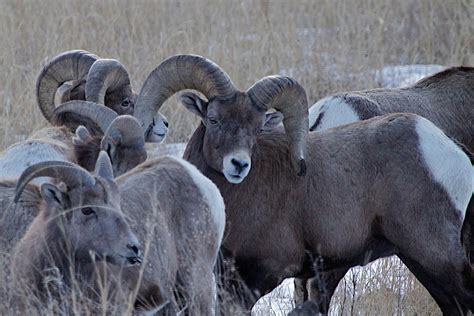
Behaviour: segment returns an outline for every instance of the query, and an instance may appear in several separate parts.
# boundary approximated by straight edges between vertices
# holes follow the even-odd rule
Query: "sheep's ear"
[[[181,94],[179,98],[181,103],[191,112],[197,115],[203,119],[206,117],[208,103],[202,99],[197,95],[194,93],[190,92],[186,92]]]
[[[109,157],[110,161],[114,161],[117,157],[116,156],[117,152],[117,148],[120,146],[121,140],[120,138],[109,136],[104,136],[101,142],[100,149],[101,151],[105,151]]]
[[[61,103],[63,103],[69,101],[69,93],[72,88],[72,85],[67,83],[63,83],[58,89],[58,91],[57,91],[60,97]]]
[[[65,198],[64,194],[59,188],[54,185],[47,183],[43,183],[40,188],[41,195],[44,201],[48,204],[48,208],[55,208],[60,207],[64,210],[65,203],[64,198]]]
[[[79,145],[87,143],[91,141],[92,140],[92,136],[86,127],[85,127],[81,125],[76,129],[75,137],[73,137],[72,141],[74,145]]]
[[[280,112],[277,111],[275,112],[266,113],[265,123],[264,124],[263,129],[264,131],[268,131],[272,129],[281,123],[283,119],[283,114]]]
[[[85,100],[85,81],[83,80],[77,80],[70,84],[65,83],[59,87],[58,92],[60,97],[61,103],[64,103],[73,100]]]
[[[114,178],[112,164],[111,166],[110,154],[105,152],[106,151],[101,151],[97,160],[95,167],[95,174],[103,178],[111,180]]]

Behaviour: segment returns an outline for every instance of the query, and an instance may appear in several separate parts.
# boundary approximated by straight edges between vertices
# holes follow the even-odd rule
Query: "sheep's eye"
[[[130,107],[132,103],[129,98],[127,98],[123,100],[121,105],[123,106],[121,107]]]
[[[93,209],[89,207],[85,208],[82,208],[82,214],[87,216],[95,213]]]
[[[219,123],[218,122],[217,120],[213,118],[209,118],[209,122],[211,125],[215,125]]]

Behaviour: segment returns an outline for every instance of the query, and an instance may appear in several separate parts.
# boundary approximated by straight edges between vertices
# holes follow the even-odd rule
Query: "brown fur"
[[[398,112],[406,112],[418,114],[430,120],[447,134],[466,146],[472,153],[474,149],[474,67],[452,67],[421,80],[411,87],[394,89],[377,89],[344,93],[339,95],[346,102],[351,105],[362,119],[367,119],[375,116]]]
[[[108,153],[112,163],[114,174],[116,177],[121,175],[128,171],[134,167],[145,161],[147,156],[145,148],[141,145],[126,146],[118,143],[115,151]],[[77,142],[69,153],[68,161],[76,162],[80,166],[89,171],[93,171],[98,156],[101,150],[101,143],[104,135],[100,136],[95,135],[90,139],[84,142]]]
[[[13,200],[16,184],[15,180],[0,182],[0,253],[6,254],[10,252],[19,240],[26,232],[30,224],[38,214],[40,205],[41,197],[38,186],[30,184],[25,188],[21,197],[18,203],[13,204]]]
[[[134,105],[138,94],[130,90],[129,86],[127,87],[123,87],[123,89],[119,89],[112,91],[106,93],[105,98],[105,105],[115,111],[119,115],[133,115]],[[73,100],[86,100],[85,89],[85,80],[80,80],[76,81],[73,81],[72,85],[68,86],[68,88],[61,92],[60,99],[62,103]]]
[[[164,294],[171,302],[168,307],[172,311],[177,309],[181,302],[173,300],[173,291],[177,291],[185,303],[189,304],[188,313],[195,315],[210,315],[212,309],[213,295],[213,269],[220,243],[212,217],[212,211],[199,189],[183,166],[174,158],[166,156],[145,162],[117,179],[120,191],[122,209],[127,216],[132,228],[142,240],[151,240],[149,253],[145,260],[147,278],[159,284]]]
[[[11,148],[21,146],[27,146],[33,142],[51,146],[51,152],[53,152],[58,156],[62,156],[64,160],[75,163],[89,171],[93,171],[99,152],[103,149],[107,149],[101,147],[101,143],[104,138],[104,134],[92,135],[91,139],[74,143],[72,141],[74,134],[65,127],[50,127],[38,131],[25,141],[12,145]],[[143,138],[139,137],[133,145],[127,145],[120,143],[114,143],[114,150],[110,150],[108,153],[112,163],[114,175],[118,176],[126,172],[146,160],[147,154],[144,145]],[[51,159],[51,154],[45,152],[40,155],[45,156],[46,160]],[[3,152],[4,157],[9,155],[9,148]],[[18,167],[18,171],[22,173],[21,167]],[[27,161],[29,157],[25,157]]]
[[[306,177],[297,177],[291,169],[285,135],[281,130],[260,134],[253,149],[249,148],[252,154],[252,167],[247,177],[238,185],[230,184],[221,174],[218,161],[212,161],[217,154],[208,155],[207,151],[216,146],[216,141],[229,130],[228,122],[233,121],[244,126],[242,133],[247,129],[238,110],[229,115],[230,107],[213,108],[219,113],[221,128],[210,133],[203,124],[196,130],[188,144],[184,157],[195,165],[219,187],[226,204],[226,237],[221,247],[235,259],[237,269],[249,288],[257,293],[255,299],[275,288],[285,277],[313,277],[312,258],[322,256],[326,273],[339,272],[333,276],[328,291],[330,297],[338,282],[350,267],[366,263],[384,256],[398,254],[431,293],[444,313],[451,314],[459,313],[454,297],[458,300],[463,311],[474,308],[474,278],[460,241],[462,218],[450,202],[443,188],[433,181],[420,158],[417,135],[414,124],[416,116],[409,114],[395,114],[360,122],[310,135],[309,139]],[[248,298],[248,309],[254,300]]]
[[[112,181],[97,176],[94,186],[68,187],[58,198],[41,197],[36,186],[27,187],[19,203],[22,208],[31,203],[30,211],[38,213],[14,250],[13,260],[14,282],[17,293],[15,293],[15,306],[21,310],[27,303],[24,299],[34,302],[32,295],[38,298],[38,307],[47,300],[49,295],[59,299],[77,281],[83,294],[97,301],[104,278],[113,283],[109,297],[121,295],[122,301],[126,300],[130,290],[134,290],[138,284],[140,269],[135,267],[125,268],[120,267],[125,257],[137,254],[128,246],[137,242],[121,212],[117,185]],[[136,307],[147,309],[162,305],[163,301],[160,288],[145,278],[140,285],[138,293]],[[25,226],[30,223],[32,216],[26,218],[13,213],[10,222],[14,218],[20,222],[16,236],[6,236],[15,238],[23,233]],[[58,287],[51,289],[45,282],[49,273],[54,272],[56,268],[58,272],[54,275],[59,278]],[[83,206],[91,206],[95,212],[91,215],[82,214]],[[94,262],[90,255],[90,249],[97,253],[99,262]],[[106,265],[100,260],[104,253],[108,254]]]
[[[115,111],[119,115],[133,115],[135,102],[137,97],[137,93],[133,92],[129,86],[105,93],[105,105]],[[86,126],[93,134],[100,134],[100,129],[90,120],[71,113],[67,113],[58,117],[58,121],[74,130],[77,126],[82,125]],[[74,100],[86,100],[85,89],[85,80],[76,80],[68,88],[61,92],[60,99],[62,104],[63,103]]]
[[[118,260],[118,254],[127,254],[131,251],[127,247],[128,243],[134,242],[129,227],[123,218],[116,198],[117,192],[114,184],[96,177],[96,184],[92,187],[73,187],[62,193],[61,202],[52,202],[44,198],[39,213],[32,222],[28,230],[16,247],[14,254],[14,264],[15,282],[19,284],[28,284],[33,293],[44,300],[43,277],[42,273],[54,267],[58,268],[66,286],[71,286],[71,280],[76,275],[70,275],[71,268],[83,278],[87,275],[81,275],[81,269],[92,260],[88,251],[92,250],[101,255],[106,252],[112,255],[115,264],[121,264]],[[92,205],[95,213],[91,215],[83,215],[81,209],[85,206]]]

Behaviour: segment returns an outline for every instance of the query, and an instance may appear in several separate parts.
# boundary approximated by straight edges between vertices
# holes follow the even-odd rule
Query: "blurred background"
[[[474,0],[412,0],[390,1],[368,0],[345,1],[323,0],[273,1],[220,1],[190,0],[182,1],[66,0],[18,1],[0,0],[0,144],[1,148],[24,139],[33,131],[47,125],[36,105],[35,83],[38,73],[48,60],[63,51],[74,49],[84,49],[105,58],[119,59],[129,70],[134,89],[138,91],[147,75],[164,59],[174,54],[191,53],[205,56],[221,66],[240,89],[247,89],[257,80],[270,74],[284,74],[294,77],[305,87],[310,105],[325,95],[341,91],[407,84],[412,71],[419,77],[440,68],[416,65],[474,65]],[[368,268],[353,270],[340,285],[333,302],[332,313],[337,314],[431,314],[440,312],[428,294],[397,260],[385,260]],[[174,96],[162,109],[172,125],[166,142],[186,142],[199,120],[179,105]],[[289,301],[289,289],[274,294],[274,299],[264,303],[274,305],[272,312],[277,314],[284,311]],[[268,308],[261,313],[268,314]]]

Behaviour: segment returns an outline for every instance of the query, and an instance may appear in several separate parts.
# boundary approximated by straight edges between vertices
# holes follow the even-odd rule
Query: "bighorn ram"
[[[180,55],[165,60],[150,74],[140,92],[135,113],[141,122],[150,123],[150,118],[168,97],[183,89],[194,89],[204,94],[207,101],[192,93],[184,93],[180,99],[188,109],[202,118],[202,122],[189,141],[184,157],[196,166],[219,187],[226,204],[227,232],[222,246],[223,252],[235,260],[236,268],[249,288],[255,293],[255,298],[247,298],[247,308],[251,307],[257,298],[275,288],[285,277],[313,277],[312,258],[323,257],[326,287],[329,299],[337,284],[349,268],[389,255],[397,254],[430,292],[445,314],[458,314],[474,308],[474,274],[461,243],[461,229],[465,212],[473,192],[472,165],[467,155],[436,126],[424,118],[411,114],[394,114],[316,133],[308,133],[307,103],[305,91],[297,82],[287,77],[273,76],[263,78],[245,92],[236,90],[228,75],[214,63],[200,56]],[[282,120],[286,129],[272,128]],[[320,309],[326,310],[329,303],[327,298]],[[282,112],[265,113],[270,107]]]
[[[70,161],[78,164],[88,170],[93,170],[100,150],[106,150],[112,162],[114,173],[117,177],[144,161],[147,157],[143,132],[137,120],[133,117],[126,115],[119,116],[113,111],[104,106],[90,102],[82,101],[71,101],[61,105],[53,110],[51,121],[56,124],[56,118],[65,113],[73,113],[78,117],[84,117],[97,124],[103,135],[91,135],[85,127],[79,127],[76,131],[76,136],[65,127],[54,127],[41,130],[34,134],[27,140],[13,145],[6,149],[0,156],[0,178],[17,178],[28,166],[42,161],[55,160]]]
[[[320,100],[309,109],[309,126],[311,131],[318,131],[329,128],[390,113],[401,112],[415,113],[428,119],[443,130],[447,134],[466,146],[470,151],[474,151],[474,67],[452,67],[433,75],[426,77],[410,87],[394,89],[378,89],[348,92],[326,97]]]
[[[38,77],[36,87],[37,101],[41,111],[46,119],[51,122],[55,103],[55,95],[59,87],[68,81],[73,80],[72,85],[65,85],[60,90],[62,103],[72,100],[84,100],[106,105],[120,115],[128,114],[133,116],[134,104],[137,94],[132,91],[130,80],[127,70],[119,61],[112,59],[102,59],[86,51],[80,50],[74,50],[62,53],[55,57],[43,68]],[[149,130],[145,139],[149,142],[161,142],[165,137],[168,130],[168,123],[165,117],[158,113],[153,117],[153,126]],[[67,119],[63,119],[64,123],[71,128],[76,128],[81,119],[73,115]],[[93,134],[97,131],[93,127],[86,124]]]
[[[393,89],[376,89],[360,91],[347,92],[326,97],[315,103],[309,110],[309,125],[310,131],[318,131],[390,113],[401,112],[415,113],[428,119],[443,130],[446,134],[466,146],[469,152],[474,152],[474,67],[452,67],[422,79],[415,84],[409,87]],[[474,249],[474,235],[471,231],[474,227],[474,208],[469,208],[463,230],[463,235],[465,246],[472,260]],[[303,285],[297,282],[294,287],[303,289]]]
[[[91,174],[85,170],[71,163],[60,161],[43,162],[30,167],[20,176],[16,189],[14,202],[18,200],[25,186],[34,178],[42,176],[49,176],[61,181],[62,185],[42,184],[40,190],[41,200],[37,202],[40,206],[40,210],[23,237],[15,248],[13,258],[13,282],[17,290],[16,297],[19,308],[26,307],[35,299],[28,294],[32,294],[42,303],[46,302],[49,294],[60,296],[61,291],[49,293],[45,279],[49,271],[58,270],[62,285],[67,289],[80,284],[80,289],[86,293],[90,286],[97,289],[89,294],[98,293],[98,280],[91,279],[96,269],[96,264],[101,261],[113,266],[133,265],[142,261],[139,249],[139,243],[122,214],[117,186],[113,179],[112,167],[106,153],[102,152],[98,158],[95,173]],[[124,267],[124,277],[126,281],[137,282],[137,277],[129,277],[129,271]],[[143,289],[141,294],[149,295]],[[115,270],[121,269],[111,267]]]

